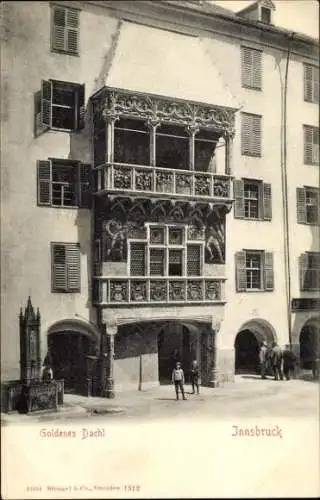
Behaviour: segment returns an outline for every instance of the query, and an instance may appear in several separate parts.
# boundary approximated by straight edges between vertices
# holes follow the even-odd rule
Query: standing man
[[[278,345],[277,342],[273,342],[273,345],[271,355],[271,361],[274,374],[275,378],[275,380],[283,380],[282,365],[282,353],[281,349]]]
[[[268,350],[267,343],[266,341],[263,341],[260,350],[259,355],[261,370],[261,378],[266,380],[267,366]]]
[[[183,388],[184,384],[185,381],[183,369],[181,368],[181,364],[177,361],[176,366],[173,370],[172,375],[172,381],[175,385],[176,399],[179,400],[179,387],[181,392],[183,399],[184,400],[185,400],[184,387]]]
[[[197,394],[199,394],[199,382],[200,374],[199,367],[196,359],[192,363],[191,375],[192,393],[195,394],[195,387],[197,390]]]
[[[282,354],[283,364],[283,373],[286,380],[290,380],[290,378],[293,378],[297,359],[294,353],[291,351],[290,346],[286,345],[284,350]]]

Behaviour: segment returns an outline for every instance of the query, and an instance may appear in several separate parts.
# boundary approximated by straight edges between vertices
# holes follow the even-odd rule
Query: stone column
[[[211,351],[211,361],[210,374],[209,387],[215,388],[219,386],[219,383],[217,373],[217,335],[219,331],[220,327],[220,323],[215,321],[209,331],[210,341],[211,347],[210,345]]]
[[[156,166],[156,131],[159,126],[160,126],[160,122],[155,118],[153,119],[149,119],[146,123],[147,126],[150,132],[150,165],[154,167]]]
[[[108,351],[108,370],[106,384],[106,397],[111,399],[115,397],[114,388],[114,338],[117,331],[117,326],[107,326],[106,331],[108,342],[107,341]]]
[[[187,127],[187,131],[189,135],[189,168],[192,172],[195,168],[195,136],[199,129],[196,125],[190,125]]]
[[[225,137],[226,150],[225,153],[225,174],[230,175],[232,175],[232,162],[233,138],[232,134],[228,133],[226,133],[224,137]]]

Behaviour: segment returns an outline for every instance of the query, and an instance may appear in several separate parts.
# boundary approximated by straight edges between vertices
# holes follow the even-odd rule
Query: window
[[[319,101],[319,68],[316,67],[309,64],[304,64],[304,100],[309,102],[318,103]]]
[[[297,188],[297,223],[318,225],[320,222],[320,190],[316,188],[306,187],[301,188]]]
[[[79,33],[79,11],[77,10],[60,6],[53,6],[52,11],[52,25],[51,46],[53,51],[63,52],[72,55],[78,55]]]
[[[234,206],[234,214],[235,218],[248,219],[272,220],[272,197],[271,184],[260,181],[245,179],[241,179],[239,180],[234,180],[234,195],[235,199]]]
[[[270,291],[274,289],[273,253],[257,250],[245,250],[235,253],[236,279],[236,288],[238,292],[251,291]]]
[[[74,131],[84,128],[84,115],[85,111],[84,102],[84,85],[63,82],[51,80],[47,81],[42,80],[41,92],[36,94],[35,103],[35,132],[37,136],[48,129],[56,129],[66,131]]]
[[[265,7],[261,7],[261,22],[265,23],[270,24],[271,20],[271,11],[270,9]]]
[[[38,185],[38,205],[42,205],[56,207],[71,207],[90,208],[91,202],[91,165],[85,164],[69,160],[64,160],[53,159],[45,161],[38,161],[37,169]]]
[[[130,274],[136,276],[201,276],[204,251],[203,250],[204,242],[188,241],[187,238],[186,227],[149,225],[149,238],[144,242],[130,241]]]
[[[140,120],[126,119],[121,118],[115,123],[114,132],[114,161],[120,163],[144,165],[150,165],[150,134],[144,122]]]
[[[254,89],[261,90],[262,86],[262,51],[246,47],[241,47],[241,59],[242,81],[242,86],[245,87]]]
[[[52,292],[80,292],[80,248],[78,243],[51,243],[52,267]]]
[[[156,166],[159,167],[174,169],[189,169],[189,136],[184,126],[161,124],[156,131]]]
[[[303,125],[304,133],[304,163],[311,165],[319,165],[319,128],[311,126]]]
[[[195,135],[194,154],[194,170],[199,171],[205,172],[209,170],[212,171],[214,170],[214,164],[215,152],[217,144],[219,140],[220,135],[211,130],[200,129]]]
[[[320,290],[320,252],[306,252],[300,256],[299,260],[300,274],[300,287],[301,291],[315,291]]]
[[[241,151],[242,155],[261,157],[261,116],[253,114],[242,113],[242,124],[241,147]]]

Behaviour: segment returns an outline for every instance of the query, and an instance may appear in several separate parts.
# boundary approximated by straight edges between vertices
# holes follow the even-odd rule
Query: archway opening
[[[78,320],[66,320],[55,323],[48,331],[48,348],[51,353],[53,374],[55,379],[59,380],[64,379],[65,393],[87,394],[87,360],[89,355],[96,355],[97,348],[99,340],[97,334],[99,332],[90,325]]]
[[[248,373],[259,373],[260,369],[259,356],[259,351],[260,345],[258,341],[257,336],[250,329],[246,329],[239,332],[236,337],[235,344],[235,374]]]
[[[320,327],[318,321],[311,321],[306,323],[303,327],[301,331],[299,340],[300,344],[300,365],[302,369],[308,370],[312,370],[313,361],[320,356]]]

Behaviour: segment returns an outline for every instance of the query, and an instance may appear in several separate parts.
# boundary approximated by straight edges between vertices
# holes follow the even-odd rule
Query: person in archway
[[[271,354],[271,359],[272,367],[275,379],[276,380],[283,380],[282,365],[282,351],[277,342],[273,342],[273,344]]]
[[[184,400],[185,400],[184,385],[185,380],[184,376],[184,372],[179,361],[178,363],[177,361],[176,366],[173,370],[172,375],[172,383],[174,383],[175,387],[176,396],[176,400],[179,400],[179,389],[180,389],[183,399]]]
[[[319,353],[317,356],[316,353],[314,357],[312,360],[312,372],[313,378],[314,380],[318,380],[320,375],[320,357]]]
[[[283,370],[283,374],[286,380],[289,380],[294,377],[295,368],[297,360],[296,356],[295,355],[291,350],[289,345],[286,345],[284,351],[283,349],[282,356],[283,364],[282,366]]]
[[[199,394],[199,387],[200,371],[199,366],[197,360],[192,361],[191,375],[192,393],[195,394],[195,389],[197,390],[197,394]]]
[[[268,358],[268,349],[267,342],[265,341],[263,341],[260,350],[259,355],[261,371],[261,377],[262,379],[266,379],[267,370]]]

